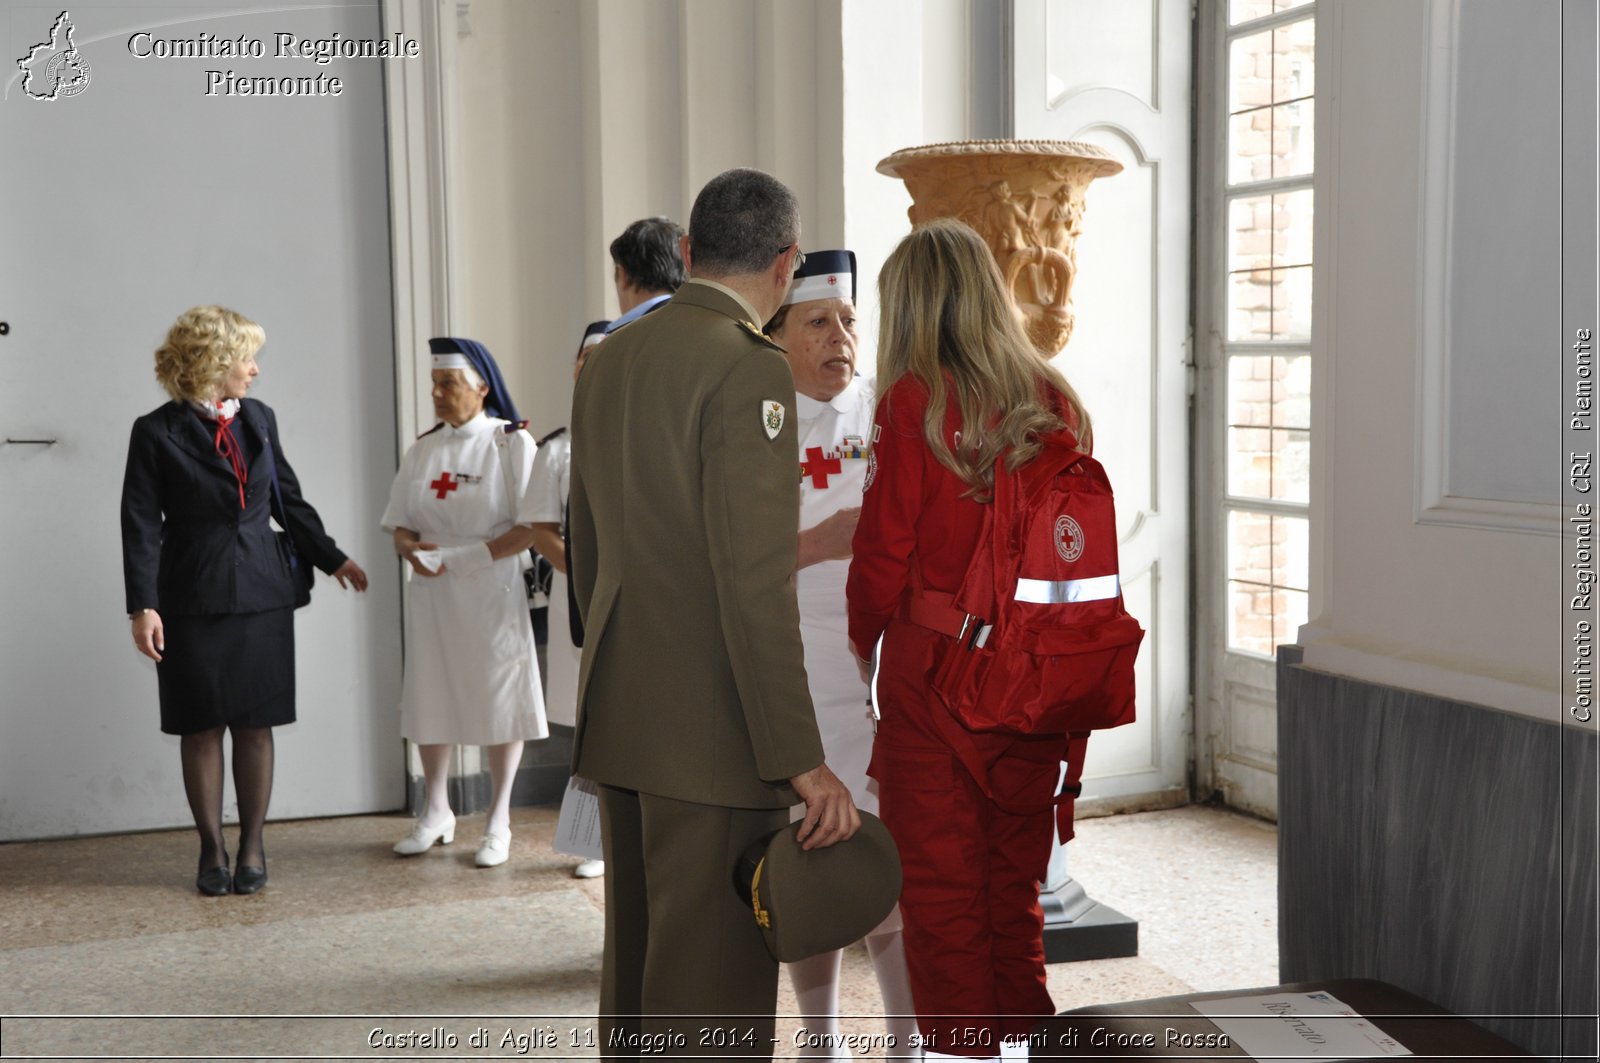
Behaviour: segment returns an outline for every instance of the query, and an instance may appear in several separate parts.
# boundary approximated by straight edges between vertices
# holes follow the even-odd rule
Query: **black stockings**
[[[240,831],[237,865],[265,868],[263,831],[272,789],[275,751],[272,731],[269,727],[253,728],[233,727],[231,731],[233,746],[233,776],[239,811]]]
[[[271,728],[231,727],[233,774],[240,824],[237,866],[266,867],[262,836],[273,784],[274,746]],[[222,829],[223,770],[222,727],[207,731],[181,737],[180,746],[185,789],[201,844],[199,870],[228,865]]]
[[[199,866],[201,871],[227,864],[222,828],[221,810],[223,790],[222,727],[212,730],[181,736],[180,745],[185,790],[201,843]]]

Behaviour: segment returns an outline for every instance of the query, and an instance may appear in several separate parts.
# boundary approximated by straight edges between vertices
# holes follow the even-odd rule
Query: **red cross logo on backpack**
[[[1068,563],[1076,562],[1082,555],[1084,548],[1084,536],[1081,526],[1070,515],[1060,515],[1057,520],[1055,526],[1056,549],[1061,558]]]

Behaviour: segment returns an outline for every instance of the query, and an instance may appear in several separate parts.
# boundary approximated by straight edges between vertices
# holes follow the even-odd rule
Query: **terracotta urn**
[[[1098,146],[1076,141],[983,140],[945,143],[902,149],[879,162],[878,172],[904,180],[913,202],[908,214],[914,228],[941,217],[957,218],[973,228],[987,240],[1025,318],[1030,338],[1042,354],[1051,358],[1062,350],[1071,336],[1074,320],[1071,291],[1076,272],[1075,243],[1081,229],[1086,188],[1094,178],[1120,173],[1123,165]]]

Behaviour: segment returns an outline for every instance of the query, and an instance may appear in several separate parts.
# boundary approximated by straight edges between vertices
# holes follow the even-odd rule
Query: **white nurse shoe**
[[[475,864],[479,867],[493,867],[505,863],[509,854],[509,834],[505,835],[486,833],[482,838],[475,856]]]
[[[437,844],[450,844],[453,840],[455,829],[455,818],[453,814],[449,819],[436,826],[428,826],[419,818],[414,824],[409,834],[393,846],[393,851],[402,856],[418,855],[425,852]]]

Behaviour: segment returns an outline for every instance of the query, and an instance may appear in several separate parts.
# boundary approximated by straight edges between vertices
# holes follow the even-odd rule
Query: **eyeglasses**
[[[797,250],[794,266],[794,275],[798,276],[806,261],[806,253],[800,250]],[[792,243],[781,247],[776,252],[780,256],[797,244]]]

